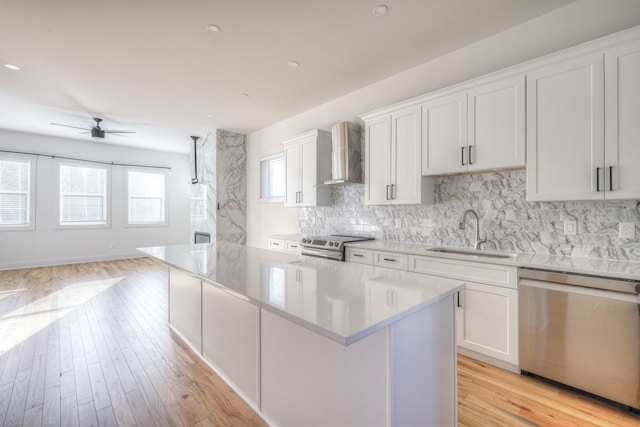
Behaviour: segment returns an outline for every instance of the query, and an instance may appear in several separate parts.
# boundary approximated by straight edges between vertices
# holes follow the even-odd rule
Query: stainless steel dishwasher
[[[519,273],[519,317],[520,369],[526,373],[531,373],[605,398],[636,410],[640,410],[640,281],[613,279],[532,269],[520,268]]]

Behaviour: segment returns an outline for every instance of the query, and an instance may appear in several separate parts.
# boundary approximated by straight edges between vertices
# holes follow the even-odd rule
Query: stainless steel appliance
[[[356,123],[346,122],[342,122],[332,127],[332,150],[331,154],[332,168],[332,179],[324,182],[325,185],[362,184],[361,145],[361,133],[360,126]]]
[[[640,406],[640,281],[607,278],[520,268],[519,311],[520,367],[522,371],[540,376],[593,394],[638,410]]]
[[[327,236],[304,237],[300,243],[302,255],[307,255],[341,261],[345,261],[345,243],[347,243],[368,240],[372,240],[372,237],[358,236],[331,235]]]

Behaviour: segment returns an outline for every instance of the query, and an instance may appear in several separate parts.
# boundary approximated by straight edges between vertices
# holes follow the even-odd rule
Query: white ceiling
[[[188,153],[192,135],[203,135],[215,128],[246,134],[329,101],[565,5],[573,0],[172,0],[7,0],[0,2],[0,64],[11,63],[23,68],[16,72],[0,66],[0,128],[72,138],[90,139],[75,129],[53,126],[51,121],[81,127],[88,126],[92,116],[104,118],[103,129],[129,129],[137,132],[126,136],[107,135],[103,142]],[[374,16],[372,9],[382,3],[390,8],[386,16]],[[206,30],[208,24],[218,25],[223,31],[214,34]],[[287,67],[288,60],[301,63],[297,70]]]

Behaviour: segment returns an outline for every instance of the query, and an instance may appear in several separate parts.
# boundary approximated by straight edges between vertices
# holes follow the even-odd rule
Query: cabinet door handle
[[[599,180],[600,174],[600,167],[596,168],[596,191],[599,192],[600,190],[600,178]]]
[[[470,165],[474,164],[472,162],[472,147],[474,146],[469,146],[468,149],[468,164]]]
[[[299,203],[302,203],[303,199],[303,193],[301,190],[299,193]]]
[[[461,300],[461,291],[458,291],[457,294],[457,307],[458,307],[462,308],[463,306]]]
[[[396,186],[395,184],[391,184],[391,199],[395,199],[396,197]]]
[[[609,191],[613,191],[613,168],[611,165],[609,168]]]
[[[386,200],[390,200],[389,192],[390,186],[391,185],[387,185],[386,188]]]
[[[465,165],[465,160],[464,151],[465,147],[461,147],[461,165]]]

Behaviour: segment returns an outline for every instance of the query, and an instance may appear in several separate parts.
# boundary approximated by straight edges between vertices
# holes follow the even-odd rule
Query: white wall
[[[280,204],[266,204],[259,201],[259,157],[282,150],[278,141],[316,127],[329,131],[333,124],[344,120],[357,121],[360,114],[439,89],[494,71],[640,24],[640,2],[636,0],[581,0],[431,61],[308,111],[252,133],[248,135],[248,193],[247,244],[251,246],[266,247],[268,234],[298,233],[298,216],[296,208],[285,208]]]
[[[190,239],[190,171],[188,155],[127,148],[103,143],[56,138],[39,135],[0,130],[0,150],[12,150],[119,163],[164,166],[172,167],[167,173],[166,188],[168,200],[168,215],[169,225],[165,227],[126,227],[125,181],[127,168],[119,166],[111,166],[111,227],[102,229],[56,229],[56,200],[58,193],[57,170],[59,160],[48,157],[37,157],[36,183],[35,230],[15,231],[0,231],[0,269],[5,269],[122,258],[140,255],[136,251],[136,247],[188,243]]]

